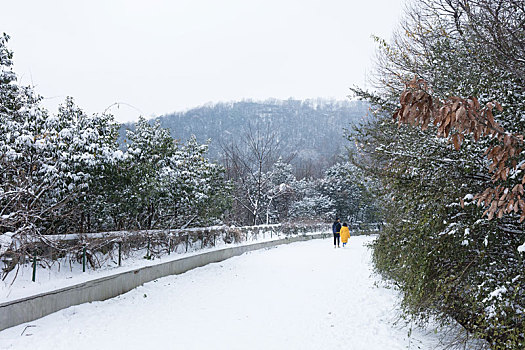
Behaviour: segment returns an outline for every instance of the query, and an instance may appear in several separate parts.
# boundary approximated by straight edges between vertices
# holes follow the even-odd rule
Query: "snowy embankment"
[[[112,276],[123,272],[130,271],[146,266],[156,265],[207,252],[225,248],[252,244],[258,242],[274,241],[284,238],[307,234],[314,234],[328,231],[328,227],[324,229],[322,224],[306,225],[261,225],[236,228],[221,226],[180,230],[132,232],[114,232],[81,235],[85,241],[96,238],[105,237],[111,247],[116,245],[112,242],[119,237],[132,242],[141,248],[128,249],[122,260],[122,267],[118,263],[118,251],[109,249],[104,252],[94,252],[93,256],[98,266],[94,269],[88,265],[86,272],[82,272],[83,268],[74,251],[56,260],[44,260],[39,263],[36,273],[36,282],[32,282],[33,271],[30,259],[26,259],[25,263],[18,265],[4,280],[0,280],[0,303],[53,291],[103,277]],[[139,241],[142,236],[151,237],[155,234],[166,234],[179,244],[172,244],[171,255],[167,249],[157,249],[162,253],[151,254],[146,247],[147,240]],[[51,239],[65,241],[78,240],[80,236],[72,234],[65,236],[45,236]],[[238,242],[225,243],[225,237],[233,231],[237,231],[238,236]],[[158,242],[161,247],[162,243],[167,247],[167,240]],[[207,243],[204,247],[202,237],[207,237]],[[191,234],[190,244],[185,243]]]
[[[256,251],[177,275],[156,280],[114,299],[71,307],[33,322],[0,332],[0,349],[109,349],[113,348],[132,349],[340,349],[434,349],[439,343],[438,337],[417,328],[408,338],[408,329],[393,325],[398,315],[396,309],[399,301],[394,291],[377,285],[378,278],[371,274],[370,253],[365,246],[373,237],[358,236],[350,238],[349,247],[334,249],[330,239],[321,239]]]

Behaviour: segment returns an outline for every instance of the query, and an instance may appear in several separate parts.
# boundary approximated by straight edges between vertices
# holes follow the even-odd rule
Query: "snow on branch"
[[[492,181],[495,185],[476,195],[479,205],[483,205],[487,208],[484,214],[490,219],[512,213],[521,213],[520,222],[525,219],[525,211],[524,190],[525,176],[522,177],[520,183],[509,184],[509,179],[525,169],[525,163],[518,163],[518,157],[523,152],[524,135],[507,133],[494,118],[494,109],[500,112],[504,109],[498,102],[494,101],[481,105],[476,97],[462,98],[454,95],[443,100],[433,96],[426,81],[415,78],[405,84],[405,88],[400,97],[401,107],[394,113],[393,118],[400,124],[409,124],[420,127],[426,131],[431,123],[437,127],[437,136],[445,138],[452,142],[456,150],[460,149],[465,137],[472,137],[476,143],[482,138],[496,139],[496,143],[488,147],[485,153],[490,161],[489,170],[492,175]]]

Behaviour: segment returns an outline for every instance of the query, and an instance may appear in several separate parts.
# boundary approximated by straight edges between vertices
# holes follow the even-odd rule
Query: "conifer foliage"
[[[525,349],[525,254],[523,171],[523,136],[525,132],[525,7],[523,1],[503,0],[421,0],[412,4],[390,44],[380,39],[374,93],[354,87],[354,93],[376,105],[368,124],[359,128],[351,139],[359,145],[356,158],[359,166],[382,184],[384,229],[374,244],[374,261],[378,272],[393,281],[403,293],[406,314],[424,322],[433,316],[445,324],[452,318],[464,328],[466,337],[479,336],[492,349]]]

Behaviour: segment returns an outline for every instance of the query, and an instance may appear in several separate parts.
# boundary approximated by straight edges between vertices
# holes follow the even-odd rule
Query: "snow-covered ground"
[[[90,349],[340,349],[439,349],[439,337],[428,330],[416,329],[408,337],[408,329],[393,324],[397,319],[398,298],[394,290],[385,288],[371,271],[369,250],[365,246],[373,237],[357,236],[351,238],[347,248],[334,249],[329,238],[296,243],[248,253],[241,256],[193,270],[180,275],[163,278],[147,284],[114,299],[71,307],[38,320],[0,332],[0,349]]]

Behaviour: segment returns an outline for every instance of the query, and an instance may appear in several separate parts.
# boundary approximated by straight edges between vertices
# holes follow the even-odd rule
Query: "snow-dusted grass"
[[[397,318],[398,297],[395,291],[377,285],[378,278],[371,273],[369,250],[364,246],[374,237],[356,236],[351,238],[347,247],[334,250],[331,239],[312,240],[249,253],[174,276],[163,278],[145,285],[114,299],[71,307],[38,320],[0,332],[0,348],[5,349],[218,349],[389,349],[434,349],[439,343],[439,337],[416,328],[408,338],[408,329],[392,325]]]

